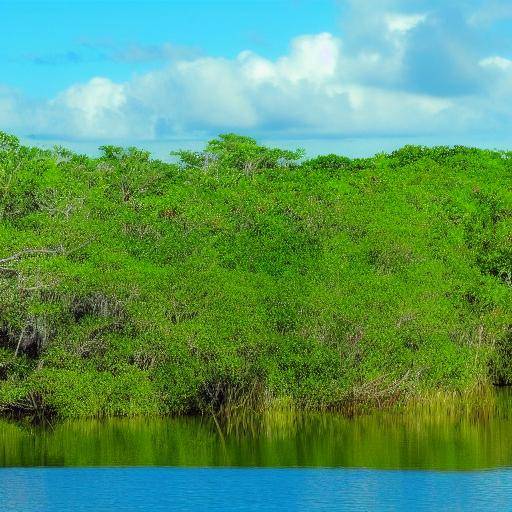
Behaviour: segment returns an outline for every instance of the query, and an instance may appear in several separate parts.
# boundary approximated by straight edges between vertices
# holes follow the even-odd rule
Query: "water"
[[[390,469],[476,470],[512,466],[512,414],[485,416],[433,414],[427,413],[379,413],[349,419],[337,414],[309,414],[301,415],[273,413],[237,428],[226,429],[221,436],[215,423],[210,418],[132,419],[97,420],[65,422],[46,429],[36,429],[0,422],[0,467],[76,466],[273,467],[324,467]]]
[[[211,418],[144,419],[64,422],[44,429],[0,422],[0,510],[7,512],[106,510],[141,511],[194,510],[512,510],[512,451],[512,395],[504,394],[491,406],[468,411],[441,405],[436,410],[378,413],[349,419],[338,414],[297,414],[276,412],[242,422],[223,425],[221,430]]]
[[[149,511],[154,512],[179,510],[238,511],[275,511],[292,510],[315,511],[427,511],[486,510],[503,511],[512,510],[512,473],[508,470],[458,473],[347,469],[219,469],[149,468],[94,468],[48,469],[0,469],[0,501],[3,512]]]

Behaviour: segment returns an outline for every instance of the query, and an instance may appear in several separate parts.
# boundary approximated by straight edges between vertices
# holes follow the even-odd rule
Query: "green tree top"
[[[177,156],[184,167],[208,167],[213,164],[237,170],[246,174],[250,174],[277,167],[286,167],[294,164],[304,156],[304,149],[298,149],[293,151],[267,147],[258,144],[256,140],[250,137],[230,133],[221,135],[217,138],[210,140],[204,150],[200,152],[185,150],[172,152],[171,155]]]

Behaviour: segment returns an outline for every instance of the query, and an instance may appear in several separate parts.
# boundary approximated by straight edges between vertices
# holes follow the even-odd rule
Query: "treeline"
[[[461,391],[494,384],[503,385],[512,382],[512,153],[457,147],[405,147],[392,153],[357,160],[330,154],[305,161],[303,152],[262,147],[250,138],[227,133],[209,142],[203,152],[176,151],[176,163],[161,162],[140,149],[103,146],[97,159],[59,148],[48,150],[22,146],[15,137],[0,133],[0,409],[5,414],[57,415],[61,417],[214,412],[230,407],[253,408],[280,402],[305,407],[345,408],[360,404],[383,406],[436,390]]]

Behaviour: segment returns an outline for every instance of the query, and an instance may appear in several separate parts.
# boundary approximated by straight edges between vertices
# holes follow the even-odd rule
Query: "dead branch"
[[[3,264],[18,260],[26,256],[31,256],[43,254],[51,254],[51,255],[64,253],[64,249],[61,245],[61,247],[53,249],[44,248],[40,249],[26,249],[10,256],[5,258],[0,259],[0,264]]]
[[[21,346],[22,341],[26,331],[26,325],[22,330],[20,334],[16,348],[14,355],[15,359],[17,357]]]

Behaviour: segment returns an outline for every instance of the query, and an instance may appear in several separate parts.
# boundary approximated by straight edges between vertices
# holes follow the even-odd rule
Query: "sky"
[[[333,152],[357,157],[390,150],[405,144],[461,144],[512,150],[512,2],[508,0],[290,0],[86,1],[82,0],[46,1],[0,0],[0,130],[18,135],[25,142],[45,146],[60,144],[89,153],[104,143],[146,147],[159,157],[178,147],[198,148],[219,133],[234,132],[253,136],[265,143],[285,147],[305,147],[309,155]]]

